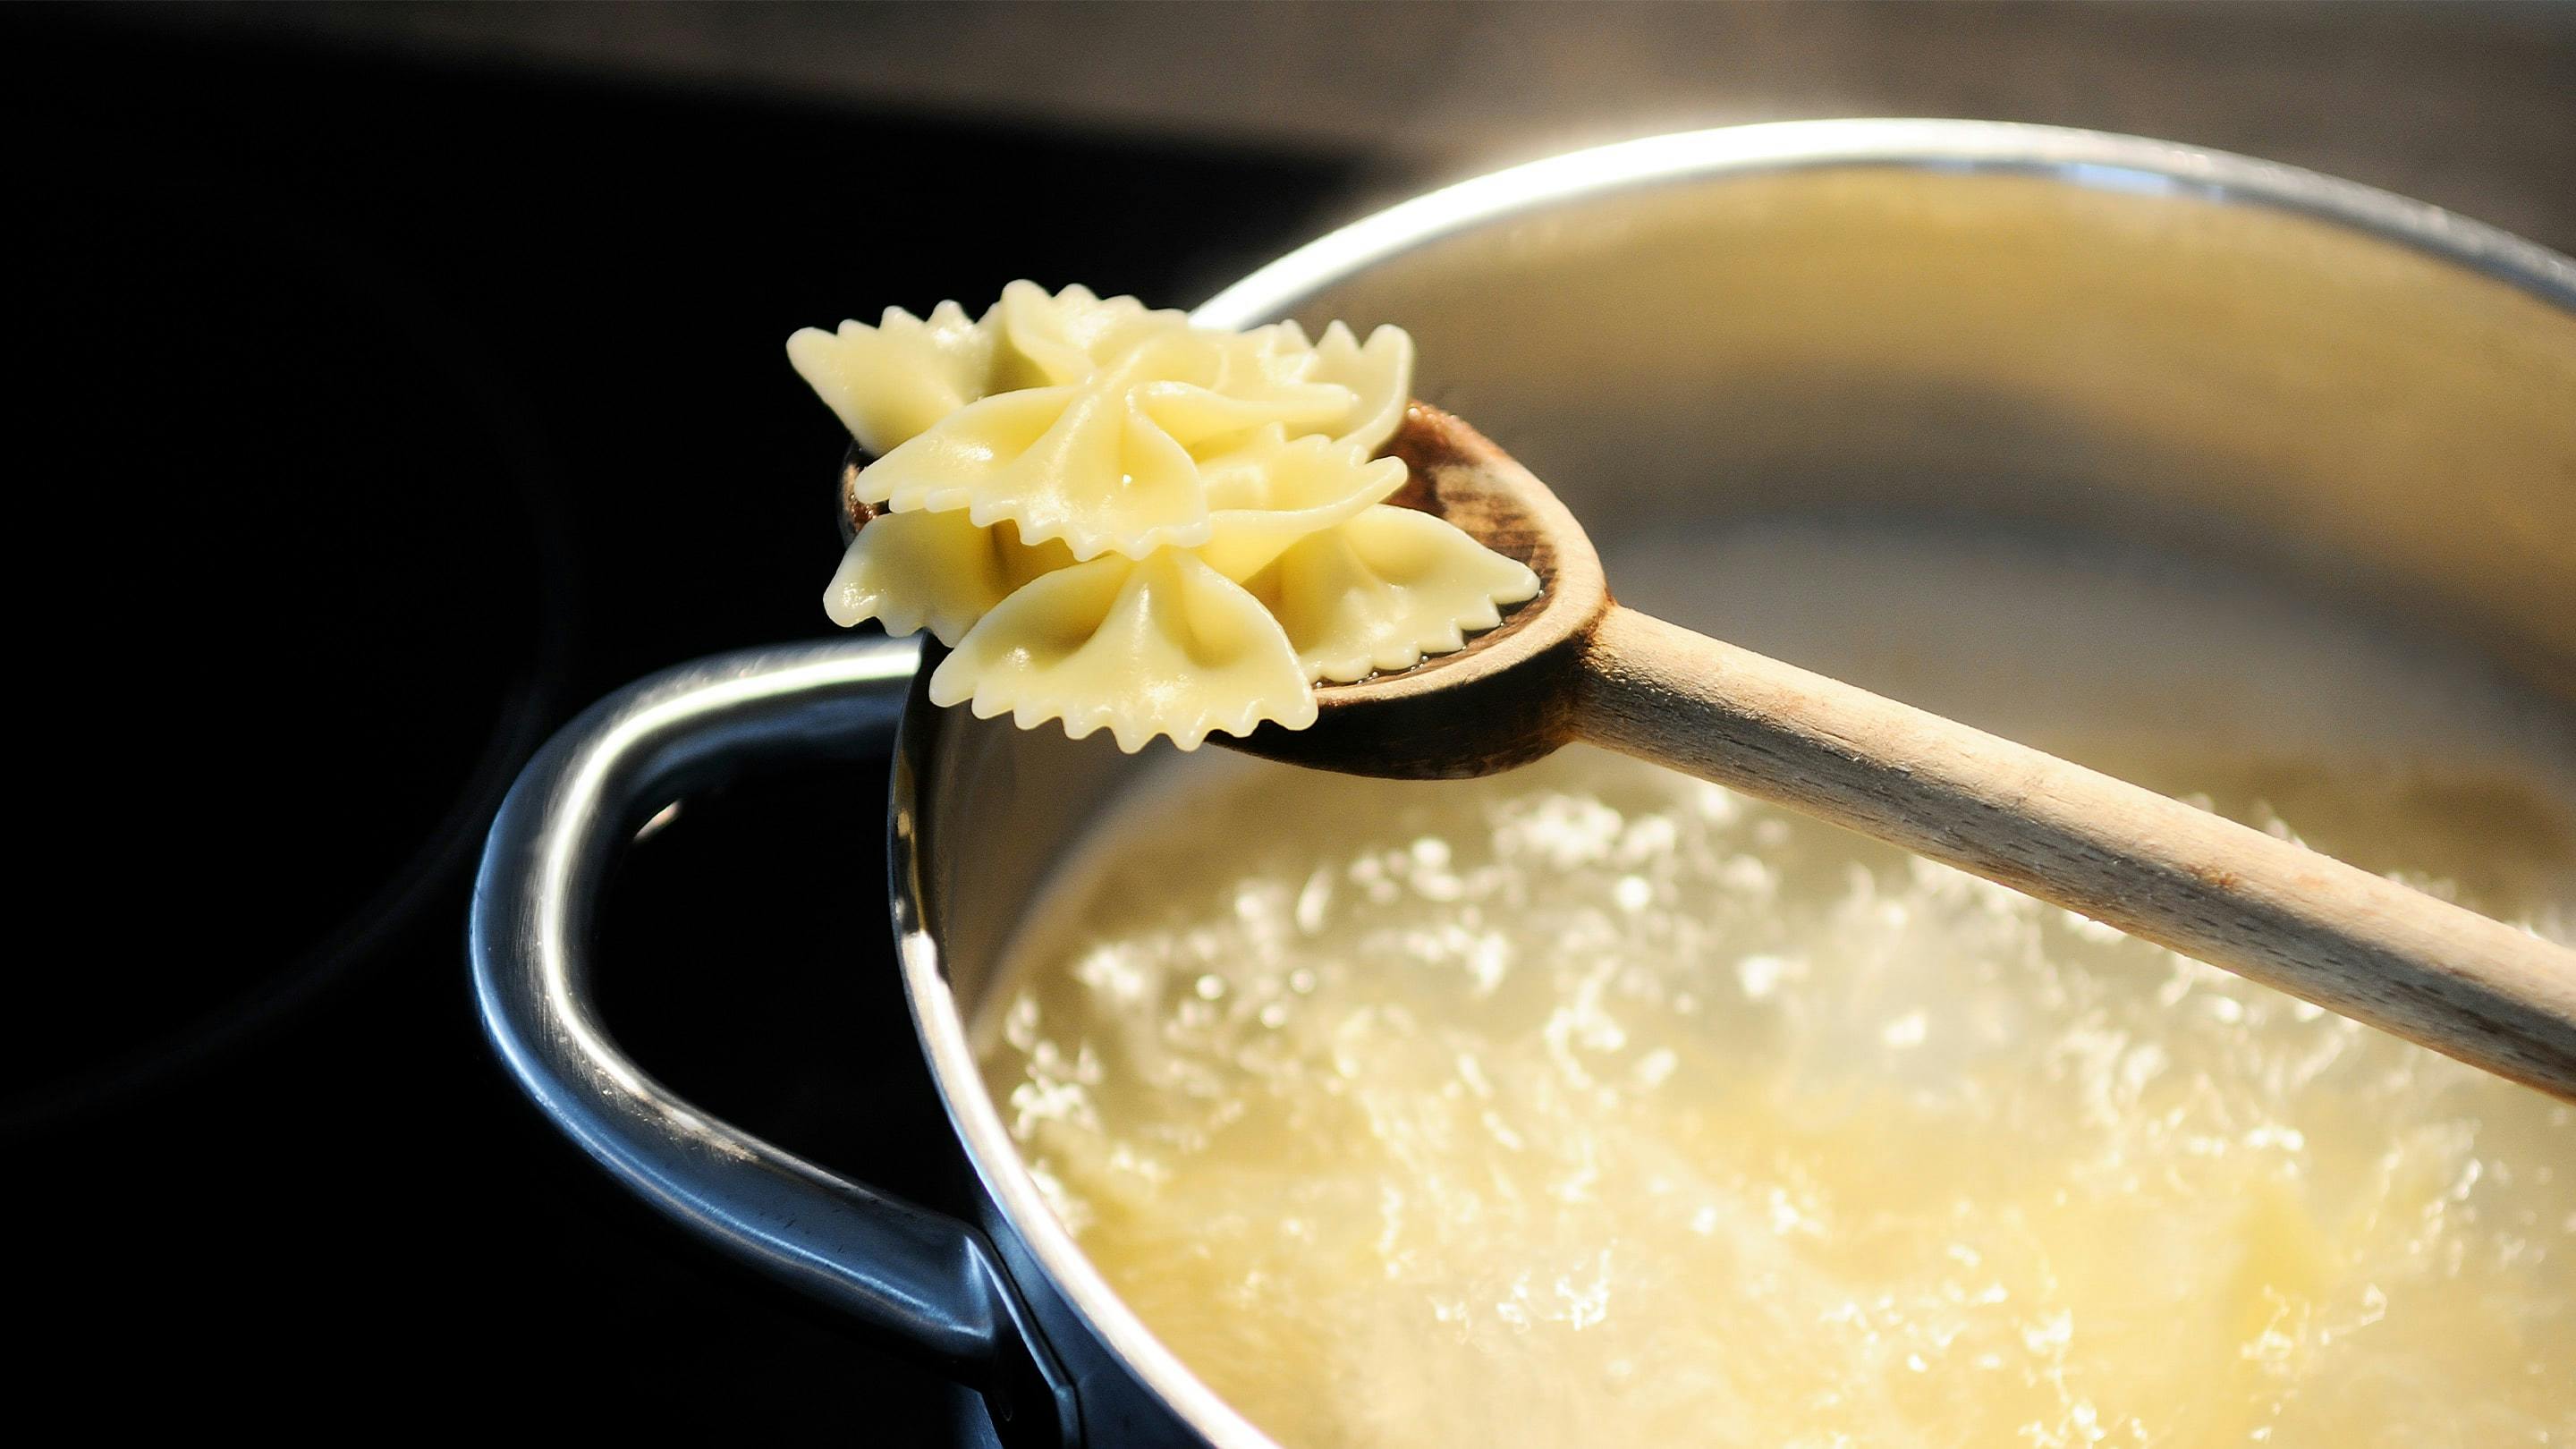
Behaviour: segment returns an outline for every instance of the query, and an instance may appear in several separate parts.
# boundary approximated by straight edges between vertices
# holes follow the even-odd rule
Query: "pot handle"
[[[884,1340],[982,1393],[1006,1445],[1073,1444],[1079,1429],[1072,1393],[990,1243],[977,1228],[835,1176],[700,1112],[643,1073],[605,1034],[589,997],[590,940],[597,895],[613,855],[655,811],[773,760],[863,759],[887,752],[921,652],[915,641],[872,638],[724,654],[656,674],[609,695],[558,732],[524,769],[499,810],[482,857],[469,922],[469,953],[480,1018],[506,1066],[543,1113],[618,1180],[666,1215],[728,1253],[847,1313]]]

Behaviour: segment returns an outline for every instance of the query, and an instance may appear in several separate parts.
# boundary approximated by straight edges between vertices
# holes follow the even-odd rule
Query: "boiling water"
[[[1011,989],[978,1022],[989,1082],[1045,1193],[1109,1281],[1193,1372],[1285,1445],[2278,1446],[2576,1444],[2576,1110],[2004,890],[1713,787],[1585,750],[1492,781],[1414,787],[1202,762],[1101,826],[1024,937]],[[2178,788],[2198,779],[2223,809],[2270,824],[2567,938],[2576,913],[2576,766],[2566,720],[2447,659],[2342,629],[2291,604],[2200,580],[1964,540],[1952,549],[1795,532],[1684,560],[1698,623]],[[1797,592],[1804,578],[1879,579],[1901,595],[1946,568],[2020,604],[1922,648],[1889,649],[1866,604]],[[2172,647],[2172,638],[2254,641],[2227,661]],[[1647,556],[1616,565],[1631,598],[1663,579]],[[2175,750],[2186,726],[2219,748]]]

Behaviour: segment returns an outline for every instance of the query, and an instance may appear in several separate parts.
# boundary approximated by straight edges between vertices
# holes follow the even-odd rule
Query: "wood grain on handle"
[[[1573,728],[1584,739],[1821,817],[2031,894],[2563,1098],[2576,1101],[2576,952],[2214,814],[1867,692],[1613,605],[1597,621],[1586,648]]]

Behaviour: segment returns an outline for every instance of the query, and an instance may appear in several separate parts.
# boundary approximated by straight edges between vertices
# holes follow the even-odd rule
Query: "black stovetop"
[[[715,1437],[812,1428],[864,1442],[940,1442],[954,1404],[944,1387],[687,1241],[611,1187],[503,1081],[471,1015],[460,944],[472,850],[510,769],[577,706],[642,672],[715,650],[829,632],[817,601],[838,549],[826,497],[845,439],[784,364],[787,333],[889,305],[987,299],[1022,272],[1185,304],[1309,232],[1350,169],[1340,158],[1119,140],[159,34],[59,13],[11,16],[0,46],[38,143],[17,185],[38,345],[58,349],[19,481],[69,503],[70,525],[22,539],[88,567],[70,606],[139,658],[100,682],[82,721],[138,731],[118,786],[53,845],[128,882],[106,918],[84,922],[1,1065],[18,1248],[10,1316],[44,1328],[37,1373],[121,1365],[134,1389],[90,1405],[117,1424],[254,1422],[292,1434],[362,1424],[578,1424],[586,1436]],[[931,1204],[956,1203],[963,1170],[918,1059],[889,958],[882,883],[882,766],[789,777],[692,804],[633,854],[609,900],[601,977],[612,1026],[647,1068],[714,1111],[815,1160]]]

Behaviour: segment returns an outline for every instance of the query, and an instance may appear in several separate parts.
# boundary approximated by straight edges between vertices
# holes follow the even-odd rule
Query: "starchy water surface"
[[[1578,750],[1486,782],[1402,786],[1242,765],[1205,767],[1102,825],[1060,881],[979,1024],[989,1086],[1044,1192],[1109,1281],[1192,1372],[1290,1447],[1708,1445],[1793,1449],[1995,1446],[2531,1446],[2576,1444],[2576,1110],[2029,898],[1732,793],[1613,756]],[[2567,940],[2576,912],[2576,849],[2564,800],[2488,767],[2511,750],[2459,747],[2444,770],[2295,740],[2260,726],[2205,760],[2163,759],[2169,786],[2199,780],[2215,806],[2288,833],[2312,821],[2321,843]]]

